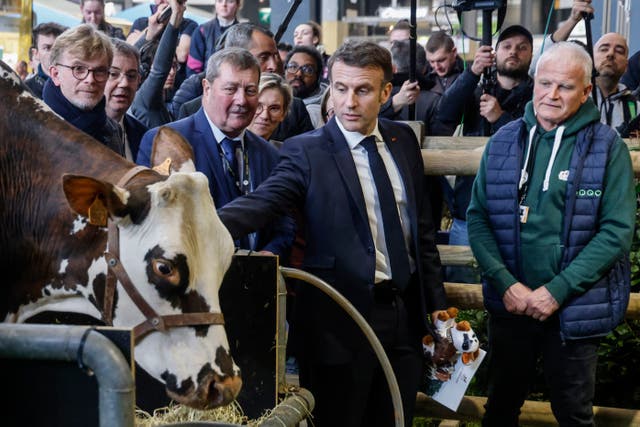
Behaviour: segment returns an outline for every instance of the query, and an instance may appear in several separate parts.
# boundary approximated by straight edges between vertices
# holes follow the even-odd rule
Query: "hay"
[[[136,409],[135,420],[136,427],[158,427],[173,423],[200,422],[215,422],[242,425],[246,425],[250,427],[258,426],[267,417],[271,414],[272,410],[268,410],[259,418],[255,420],[249,420],[243,411],[238,401],[234,401],[226,406],[208,410],[198,410],[178,404],[170,404],[169,406],[157,409],[151,414],[140,409]]]
[[[229,405],[209,410],[198,410],[177,404],[172,404],[167,407],[157,409],[151,414],[140,409],[136,410],[136,417],[135,421],[136,427],[156,427],[168,424],[175,423],[194,422],[198,421],[203,422],[216,422],[241,425],[246,425],[250,422],[243,412],[239,404],[235,401]]]

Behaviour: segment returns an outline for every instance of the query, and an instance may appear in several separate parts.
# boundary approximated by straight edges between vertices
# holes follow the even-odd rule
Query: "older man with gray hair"
[[[483,287],[485,305],[489,312],[489,391],[483,426],[517,426],[521,406],[526,398],[538,358],[542,358],[545,379],[549,387],[552,410],[560,426],[593,426],[592,408],[598,345],[601,337],[610,332],[623,317],[628,303],[630,274],[628,255],[633,234],[636,202],[630,157],[626,146],[614,130],[600,122],[600,113],[590,98],[592,61],[585,50],[575,43],[560,42],[545,50],[537,65],[533,101],[528,103],[523,117],[504,126],[490,139],[480,165],[467,214],[471,247],[484,274]]]
[[[204,90],[200,109],[194,114],[184,119],[167,124],[185,138],[193,148],[196,169],[206,175],[209,181],[210,189],[216,208],[220,208],[239,196],[252,192],[267,177],[278,162],[278,151],[266,141],[247,129],[255,115],[259,99],[260,64],[248,50],[240,48],[226,48],[215,53],[209,59],[203,85]],[[256,250],[284,256],[288,254],[295,232],[293,222],[288,218],[283,218],[244,239],[239,239],[235,244],[242,249]],[[153,140],[159,128],[154,128],[144,135],[138,152],[137,163],[150,167]]]

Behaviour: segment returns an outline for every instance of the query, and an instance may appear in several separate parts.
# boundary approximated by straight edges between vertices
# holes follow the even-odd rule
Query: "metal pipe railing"
[[[289,391],[289,395],[272,410],[259,424],[260,427],[267,427],[298,426],[300,422],[306,419],[313,409],[315,405],[315,401],[311,392],[303,388],[296,388],[296,391]]]
[[[86,326],[15,324],[0,324],[0,357],[15,359],[42,360],[77,361],[93,371],[98,382],[99,408],[99,427],[134,427],[135,386],[130,366],[118,348],[108,338]]]
[[[403,408],[398,385],[389,360],[380,342],[374,332],[364,318],[347,299],[326,282],[315,276],[304,271],[292,268],[280,267],[280,272],[283,276],[302,280],[314,286],[326,294],[350,315],[363,332],[373,349],[381,365],[384,374],[388,383],[394,409],[395,427],[404,427],[404,421]]]

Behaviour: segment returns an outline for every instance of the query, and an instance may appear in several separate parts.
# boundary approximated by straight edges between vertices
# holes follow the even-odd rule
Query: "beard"
[[[301,83],[297,86],[292,86],[293,95],[298,98],[303,99],[311,95],[317,88],[318,84],[313,85],[308,87],[303,81],[299,79],[294,79]]]
[[[529,64],[521,62],[517,67],[507,66],[505,61],[497,64],[497,71],[500,75],[511,78],[519,80],[524,80],[528,75]]]

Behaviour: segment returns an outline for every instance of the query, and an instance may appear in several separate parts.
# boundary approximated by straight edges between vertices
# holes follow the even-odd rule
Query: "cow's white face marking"
[[[191,293],[198,296],[212,312],[220,312],[218,291],[233,254],[234,246],[230,235],[215,213],[215,207],[210,194],[206,177],[200,173],[174,173],[167,180],[150,185],[150,211],[141,225],[132,224],[128,217],[119,221],[121,260],[132,281],[149,304],[161,315],[182,313],[182,309],[160,294],[157,284],[150,282],[148,257],[151,251],[161,250],[163,260],[171,260],[184,255],[188,268],[188,280],[186,290],[175,289],[178,294],[172,294],[173,289],[168,289],[171,297],[178,299],[182,295]],[[239,368],[234,364],[231,372],[225,372],[216,363],[216,354],[221,348],[230,353],[224,326],[220,325],[207,326],[206,334],[197,334],[194,327],[173,328],[166,332],[153,332],[136,346],[136,360],[145,370],[158,379],[169,371],[179,385],[190,379],[195,386],[199,383],[198,376],[200,369],[207,363],[220,378],[239,374]],[[137,324],[144,320],[143,315],[120,286],[118,292],[118,301],[114,315],[114,326],[129,326]]]
[[[88,222],[87,222],[86,218],[82,217],[83,216],[78,215],[74,221],[73,224],[72,229],[70,233],[72,235],[76,234],[85,229]]]
[[[65,259],[61,261],[60,267],[58,273],[59,274],[64,274],[69,263],[68,259]]]

